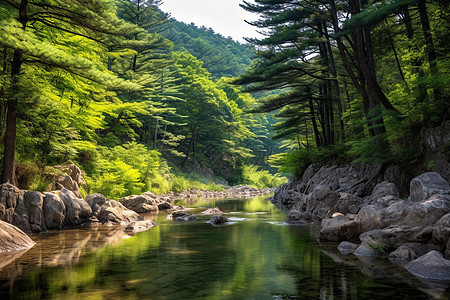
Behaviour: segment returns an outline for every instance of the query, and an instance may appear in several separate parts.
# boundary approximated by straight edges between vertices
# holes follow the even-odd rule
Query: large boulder
[[[64,204],[66,208],[66,214],[64,222],[64,226],[76,226],[82,224],[84,220],[89,218],[92,214],[92,209],[86,201],[75,196],[73,192],[65,188],[59,191],[59,195]]]
[[[167,219],[171,219],[177,221],[192,221],[197,220],[197,217],[192,213],[188,211],[182,210],[178,211],[175,211],[168,215],[167,218]]]
[[[445,245],[446,247],[445,257],[450,260],[450,213],[448,213],[441,218],[434,224],[432,234],[433,243]]]
[[[433,225],[442,217],[446,214],[450,212],[450,199],[448,195],[435,194],[425,200],[421,201],[417,203],[409,203],[406,207],[407,214],[401,222],[401,224],[410,226],[429,225]]]
[[[145,194],[143,195],[134,195],[125,197],[120,199],[119,202],[123,204],[126,208],[130,209],[138,213],[152,213],[150,212],[156,213],[159,211],[158,204],[156,200],[150,196]]]
[[[126,208],[125,206],[118,202],[113,200],[106,200],[104,204],[101,207],[100,211],[98,215],[98,220],[103,223],[123,224],[128,223],[135,221],[141,221],[142,219],[137,213],[133,211]]]
[[[386,196],[393,196],[397,198],[401,197],[400,196],[400,192],[397,186],[393,183],[387,182],[388,181],[384,181],[376,185],[370,197],[371,200],[375,202],[379,199]]]
[[[228,218],[223,215],[213,215],[209,221],[209,223],[210,223],[214,226],[222,225],[228,222],[229,222]]]
[[[95,194],[88,195],[85,199],[85,200],[91,208],[93,215],[94,216],[98,218],[98,216],[101,210],[101,207],[107,200],[104,195],[103,195],[99,193],[95,193]]]
[[[32,233],[27,210],[24,203],[24,192],[13,185],[8,183],[0,184],[0,219],[4,221],[12,224],[16,226],[26,233]]]
[[[15,226],[4,221],[0,221],[0,253],[11,252],[15,251],[26,250],[34,246],[35,242],[26,234],[21,230]]]
[[[58,190],[67,189],[73,192],[77,198],[81,198],[81,195],[79,191],[79,186],[85,183],[82,173],[79,167],[74,164],[58,166],[60,169],[64,169],[64,171],[70,173],[70,176],[66,173],[60,175],[56,178],[55,187]]]
[[[411,260],[416,258],[416,253],[409,247],[404,245],[399,247],[395,250],[396,251],[391,252],[388,256],[389,259],[395,261],[411,261]]]
[[[446,260],[439,251],[431,251],[426,254],[412,261],[405,265],[405,267],[408,271],[417,276],[428,279],[443,280],[450,280],[450,260]]]
[[[338,246],[338,250],[344,255],[348,255],[354,253],[359,246],[358,244],[353,243],[346,241],[342,241]]]
[[[357,239],[359,235],[357,223],[353,220],[350,220],[346,217],[342,215],[337,216],[330,219],[323,219],[321,223],[321,228],[319,234],[319,239],[325,241],[338,241],[353,240]]]
[[[380,256],[380,253],[367,244],[363,243],[354,251],[354,255],[358,256],[359,257],[376,257]]]
[[[433,172],[427,172],[416,177],[411,180],[410,185],[410,200],[414,202],[418,202],[426,199],[436,194],[443,194],[450,195],[450,187],[448,182],[444,179],[437,173]]]
[[[368,231],[380,228],[382,223],[382,215],[381,211],[374,206],[372,205],[364,205],[360,210],[357,215],[355,220],[357,224],[358,228],[358,232],[362,233]]]
[[[24,195],[24,201],[27,211],[32,232],[34,233],[38,233],[42,231],[46,231],[47,229],[45,223],[43,211],[44,198],[43,194],[37,191],[32,192],[27,190]]]
[[[45,193],[43,204],[43,209],[44,221],[47,229],[60,229],[63,227],[66,214],[66,208],[63,202],[59,196],[55,193]]]

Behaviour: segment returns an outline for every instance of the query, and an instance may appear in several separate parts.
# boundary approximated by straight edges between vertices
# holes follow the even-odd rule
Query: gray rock
[[[158,210],[160,211],[164,210],[168,210],[172,209],[172,205],[168,202],[162,202],[158,204]]]
[[[45,193],[44,201],[43,206],[43,211],[44,219],[47,229],[61,229],[64,223],[66,211],[66,207],[60,197],[55,193]]]
[[[76,226],[81,224],[84,220],[89,218],[92,214],[92,210],[88,203],[84,200],[76,197],[74,193],[69,190],[65,188],[59,191],[59,195],[64,204],[66,208],[66,215],[64,221],[64,226]]]
[[[119,199],[119,202],[129,209],[130,209],[138,213],[152,213],[150,212],[156,213],[159,211],[157,201],[153,198],[150,196],[143,194],[145,195],[134,195],[126,197]]]
[[[33,233],[38,233],[42,231],[46,231],[47,230],[44,219],[43,210],[44,196],[42,193],[35,191],[34,192],[26,191],[24,194],[24,200],[25,206],[27,210],[31,229]]]
[[[445,195],[436,194],[423,201],[406,206],[407,214],[401,223],[405,225],[411,226],[428,225],[433,225],[442,217],[446,214],[450,212],[450,202]]]
[[[190,221],[197,220],[197,218],[193,213],[186,211],[181,210],[179,211],[175,211],[168,215],[167,218],[170,219],[177,221]]]
[[[361,208],[357,215],[355,220],[357,224],[358,228],[358,232],[362,233],[363,232],[369,231],[380,228],[382,224],[382,217],[383,217],[380,211],[375,206],[371,205],[366,205],[362,207]]]
[[[99,193],[95,193],[95,194],[88,195],[85,199],[85,200],[91,208],[92,212],[95,217],[99,217],[98,216],[101,210],[101,206],[108,200],[103,195]]]
[[[27,235],[17,227],[4,221],[0,221],[0,253],[4,253],[16,251],[26,250],[34,246],[35,242]]]
[[[319,234],[319,239],[323,241],[340,241],[351,240],[356,239],[359,235],[357,224],[354,220],[350,220],[346,217],[342,215],[337,216],[330,219],[323,219],[321,223],[321,228]]]
[[[446,180],[441,177],[438,173],[432,172],[427,172],[412,179],[410,183],[410,199],[414,202],[418,202],[426,199],[436,194],[450,194],[450,187]]]
[[[29,220],[28,213],[23,200],[24,195],[24,191],[22,191],[13,185],[8,183],[0,184],[0,205],[1,203],[0,212],[0,219],[4,221],[12,224],[16,226],[26,233],[30,233],[32,232]]]
[[[215,208],[209,208],[202,212],[202,214],[207,215],[220,215],[224,213],[217,207],[213,207]]]
[[[390,260],[394,260],[411,261],[411,260],[416,258],[417,257],[416,254],[410,247],[406,246],[400,246],[394,251],[389,254],[388,257]]]
[[[364,244],[362,244],[355,250],[354,254],[359,257],[377,257],[381,255],[375,250],[369,246]]]
[[[354,195],[346,193],[339,193],[340,197],[338,202],[335,207],[331,208],[328,214],[331,214],[335,212],[339,212],[345,215],[346,214],[350,212],[351,213],[357,213],[359,210],[360,205],[364,203],[363,199]]]
[[[306,212],[302,212],[298,210],[294,209],[291,209],[288,214],[285,220],[285,223],[295,225],[300,225],[309,224],[307,223],[313,222],[317,220],[316,216],[310,213]]]
[[[435,243],[442,244],[446,245],[447,241],[450,241],[450,212],[442,217],[434,224],[433,229],[432,236],[434,244]]]
[[[400,193],[398,188],[394,183],[390,183],[386,181],[384,181],[376,185],[370,197],[371,201],[375,202],[379,199],[386,196],[392,196],[396,198],[400,198]]]
[[[102,206],[98,216],[98,220],[103,223],[126,224],[135,221],[142,221],[142,218],[135,212],[126,208],[125,206],[120,203],[116,201],[107,199]]]
[[[338,246],[338,250],[344,255],[348,255],[354,253],[355,251],[359,246],[360,245],[356,244],[346,241],[342,241]]]
[[[223,215],[213,215],[209,221],[209,223],[210,223],[215,226],[219,225],[223,225],[225,223],[229,222],[228,218]]]
[[[125,232],[133,234],[147,230],[157,225],[158,224],[153,221],[149,220],[144,220],[140,221],[134,221],[129,223],[124,229]]]
[[[412,261],[405,265],[405,268],[410,272],[416,276],[428,279],[443,280],[450,280],[450,260],[445,259],[440,252],[436,251],[431,251],[426,254]]]

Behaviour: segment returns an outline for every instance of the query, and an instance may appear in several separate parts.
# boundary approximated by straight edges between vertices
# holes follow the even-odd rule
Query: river
[[[431,299],[435,297],[450,299],[450,290],[447,283],[421,281],[385,259],[369,259],[361,260],[353,256],[345,257],[339,254],[336,249],[337,244],[318,244],[316,237],[318,226],[289,226],[284,224],[285,213],[260,196],[252,199],[204,200],[185,204],[193,208],[193,213],[199,213],[209,207],[219,207],[231,221],[228,225],[214,227],[207,222],[211,216],[200,216],[198,221],[179,223],[166,219],[164,214],[144,216],[155,221],[160,225],[130,237],[115,227],[101,226],[60,231],[33,236],[37,245],[20,256],[3,256],[0,260],[0,299],[221,299]]]

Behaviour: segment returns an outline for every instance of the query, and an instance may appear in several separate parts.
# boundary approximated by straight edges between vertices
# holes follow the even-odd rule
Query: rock
[[[306,212],[302,212],[300,211],[295,209],[291,209],[287,216],[285,220],[285,223],[295,225],[301,225],[308,224],[308,223],[316,221],[316,216],[310,213]]]
[[[0,253],[11,252],[15,251],[26,250],[34,246],[35,242],[27,235],[21,230],[15,226],[4,221],[0,221]]]
[[[398,188],[395,184],[387,182],[388,181],[384,181],[376,185],[370,197],[372,203],[376,203],[378,199],[382,198],[386,196],[392,196],[396,198],[400,198],[400,193]]]
[[[142,218],[135,212],[126,208],[125,206],[120,203],[116,201],[107,199],[103,205],[102,205],[98,216],[98,220],[102,223],[107,223],[122,224],[129,223],[135,221],[142,221]]]
[[[72,191],[76,197],[81,198],[81,195],[79,191],[79,187],[77,183],[68,175],[62,175],[58,177],[55,184],[56,189],[60,190],[65,189]]]
[[[342,215],[339,215],[335,217],[330,219],[323,219],[321,224],[321,228],[319,234],[319,239],[323,241],[335,241],[354,240],[359,236],[359,232],[357,230],[357,225],[354,220],[350,220],[346,217]]]
[[[354,253],[355,251],[359,246],[360,245],[356,244],[346,241],[342,241],[338,246],[338,250],[344,255],[348,255]]]
[[[450,280],[450,260],[446,260],[439,251],[431,251],[426,254],[412,261],[405,265],[405,268],[410,272],[416,276],[428,279],[443,280]]]
[[[355,220],[358,227],[358,232],[362,233],[363,232],[369,231],[380,228],[382,223],[382,215],[380,211],[375,206],[371,205],[366,205],[362,207],[361,208],[357,215]]]
[[[442,217],[434,224],[432,234],[432,238],[434,243],[446,245],[449,240],[450,242],[450,212]],[[447,250],[450,250],[448,247],[447,245]]]
[[[359,210],[359,206],[364,203],[363,199],[354,195],[346,193],[339,193],[340,197],[338,202],[336,206],[332,208],[330,212],[334,212],[336,211],[340,212],[345,215],[346,214],[350,212],[351,213],[357,213]]]
[[[418,202],[426,199],[436,194],[450,194],[450,187],[446,180],[441,177],[438,173],[432,172],[427,172],[412,179],[410,183],[410,199],[414,202]]]
[[[168,210],[172,209],[172,205],[168,202],[161,202],[163,203],[159,203],[158,206],[158,210],[160,211],[164,210]]]
[[[415,253],[410,247],[406,246],[400,246],[394,251],[389,254],[388,257],[390,260],[394,260],[411,261],[411,260],[416,258],[416,254]]]
[[[215,208],[209,208],[202,212],[202,214],[207,215],[220,215],[224,213],[217,207],[213,207]]]
[[[99,217],[98,216],[101,210],[101,206],[108,200],[103,195],[99,193],[95,193],[95,194],[88,195],[85,199],[85,200],[91,208],[92,212],[95,217]]]
[[[42,231],[46,231],[47,230],[44,219],[43,210],[44,196],[42,193],[35,191],[34,192],[26,191],[24,194],[24,201],[27,211],[32,233],[38,233]]]
[[[186,211],[181,210],[179,211],[175,211],[168,215],[166,219],[170,219],[178,221],[190,221],[197,220],[197,218],[193,213]]]
[[[328,213],[333,213],[332,209],[336,209],[338,202],[340,198],[340,194],[331,190],[326,186],[317,186],[312,193],[309,194],[306,201],[306,211],[313,214],[317,216],[320,220],[326,217]]]
[[[216,215],[212,216],[209,222],[210,223],[215,226],[225,224],[223,223],[229,222],[228,218],[222,215]]]
[[[66,208],[63,202],[60,198],[56,193],[45,193],[44,196],[43,209],[44,221],[47,229],[61,229],[64,223],[66,211]]]
[[[119,202],[129,209],[130,209],[138,213],[152,213],[150,212],[156,213],[159,211],[158,206],[156,200],[151,197],[147,195],[133,195],[131,196],[130,196],[119,199]]]
[[[64,226],[76,226],[81,224],[84,219],[88,219],[92,214],[92,210],[88,203],[84,200],[76,197],[74,193],[69,190],[65,188],[59,191],[59,195],[64,204],[66,208],[66,216],[64,220]]]
[[[24,203],[23,199],[24,195],[24,191],[22,191],[13,185],[8,183],[0,184],[0,214],[1,212],[0,219],[13,225],[17,227],[26,233],[32,233],[27,210]]]
[[[366,244],[362,244],[355,250],[354,254],[359,257],[378,257],[379,255],[379,253],[375,250],[369,246],[365,245]]]
[[[450,212],[450,201],[446,195],[435,194],[429,198],[423,201],[416,203],[411,203],[412,205],[406,207],[407,213],[405,217],[401,223],[405,225],[411,226],[428,225],[433,225],[442,217],[446,214]]]
[[[140,232],[147,230],[157,225],[158,224],[153,221],[149,220],[144,220],[140,221],[135,221],[131,222],[124,228],[125,232],[134,234]]]
[[[85,184],[84,178],[82,177],[82,173],[79,167],[74,164],[68,165],[62,165],[57,167],[65,172],[71,173],[69,175],[65,174],[58,176],[54,185],[57,190],[61,190],[64,188],[69,190],[73,192],[77,198],[82,198],[82,197],[79,191],[79,187],[81,184]]]

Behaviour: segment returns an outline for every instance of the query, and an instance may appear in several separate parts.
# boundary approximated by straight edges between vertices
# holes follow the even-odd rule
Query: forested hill
[[[174,51],[187,51],[205,64],[203,65],[211,74],[214,78],[229,77],[235,77],[241,74],[249,67],[254,56],[254,54],[250,46],[239,43],[235,41],[230,37],[226,37],[214,32],[213,28],[197,27],[194,23],[186,24],[175,19],[171,18],[167,24],[169,29],[161,32],[162,35],[174,43]]]
[[[245,46],[215,34],[210,30],[180,23],[170,19],[159,8],[161,0],[96,0],[82,1],[13,0],[0,2],[0,123],[2,183],[11,183],[23,189],[44,191],[54,189],[55,179],[64,174],[64,166],[76,164],[84,171],[85,185],[81,187],[81,195],[97,192],[114,199],[147,191],[156,193],[183,190],[191,187],[208,188],[221,188],[213,184],[217,179],[231,184],[278,185],[279,179],[265,171],[257,171],[253,164],[264,165],[275,147],[269,137],[270,121],[265,115],[253,115],[246,112],[255,105],[255,99],[238,86],[229,84],[229,78],[242,73],[251,62],[252,51]],[[212,186],[206,186],[205,182],[211,182]]]

